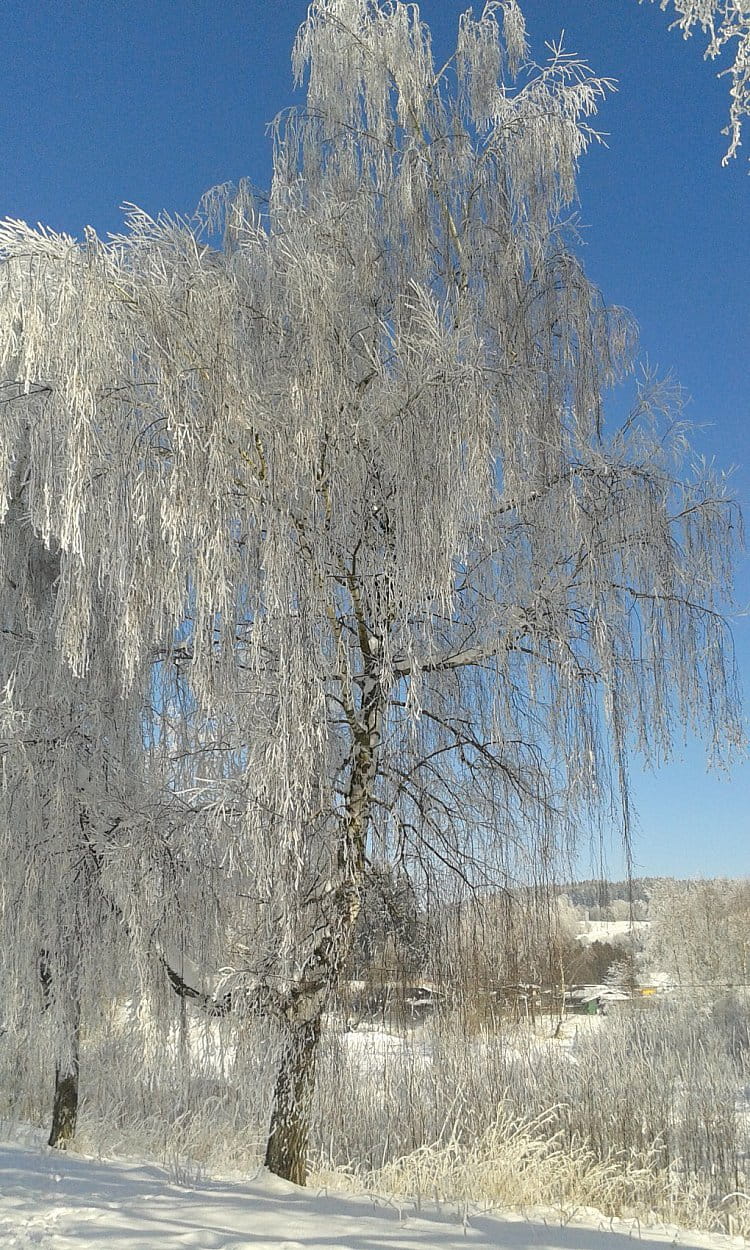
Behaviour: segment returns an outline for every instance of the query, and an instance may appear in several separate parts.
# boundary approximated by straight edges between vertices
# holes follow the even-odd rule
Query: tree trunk
[[[337,856],[340,883],[330,896],[330,912],[320,938],[307,961],[300,980],[301,995],[295,1009],[304,1018],[289,1020],[275,1091],[265,1162],[270,1171],[301,1186],[306,1183],[307,1152],[317,1053],[323,1009],[329,991],[336,986],[350,956],[359,912],[365,867],[365,843],[379,750],[382,695],[379,671],[365,626],[361,624],[364,681],[362,685],[362,724],[358,732]]]
[[[283,1052],[275,1089],[265,1164],[270,1171],[301,1186],[306,1184],[308,1143],[316,1061],[321,1027],[321,1015],[319,1011],[312,1019],[292,1024]]]
[[[67,1036],[57,1060],[55,1070],[55,1088],[51,1130],[48,1142],[49,1146],[65,1150],[75,1134],[78,1109],[81,1007],[79,994],[74,990],[66,1005],[66,1016]]]

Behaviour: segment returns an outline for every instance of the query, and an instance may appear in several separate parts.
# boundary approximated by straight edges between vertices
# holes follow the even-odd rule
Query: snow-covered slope
[[[9,1142],[0,1146],[0,1247],[4,1250],[259,1250],[453,1250],[488,1250],[492,1246],[513,1250],[627,1250],[635,1236],[646,1250],[660,1250],[668,1244],[703,1250],[724,1250],[743,1244],[740,1239],[680,1233],[673,1229],[645,1230],[587,1212],[586,1217],[561,1223],[554,1215],[529,1221],[515,1215],[471,1213],[467,1221],[447,1209],[420,1212],[398,1203],[301,1190],[264,1172],[247,1182],[207,1180],[188,1188],[172,1185],[161,1168],[148,1164],[93,1161],[73,1154],[61,1155],[37,1144],[24,1145]]]
[[[581,922],[581,930],[576,936],[579,941],[586,945],[596,942],[606,942],[616,944],[625,944],[635,936],[643,936],[651,926],[651,921],[627,920],[607,921],[590,920]]]

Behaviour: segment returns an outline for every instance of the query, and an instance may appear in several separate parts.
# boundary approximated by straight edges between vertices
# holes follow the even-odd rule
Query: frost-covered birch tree
[[[164,850],[176,865],[173,904],[145,926],[131,906],[128,935],[147,932],[165,983],[212,1012],[267,1013],[279,1024],[280,1059],[266,1160],[272,1170],[304,1183],[308,1117],[322,1013],[350,958],[369,857],[394,858],[416,873],[452,870],[480,885],[493,865],[527,864],[540,876],[579,827],[614,816],[629,837],[628,752],[658,763],[687,726],[704,731],[713,754],[729,753],[742,736],[723,607],[739,523],[722,479],[692,464],[670,390],[644,378],[626,423],[611,429],[602,396],[632,366],[636,337],[628,315],[607,306],[583,273],[567,223],[578,161],[593,136],[589,120],[607,84],[561,53],[540,69],[529,63],[520,8],[507,0],[461,18],[456,53],[440,68],[415,5],[323,0],[312,5],[294,48],[295,74],[307,84],[307,106],[277,119],[270,195],[222,188],[193,221],[154,220],[133,209],[121,237],[74,239],[6,222],[0,237],[0,369],[11,390],[0,446],[7,518],[16,466],[25,458],[24,528],[45,552],[60,552],[46,662],[78,690],[107,681],[120,700],[151,701],[139,724],[150,759],[148,781],[187,813]],[[177,934],[194,936],[192,972],[169,958]],[[127,877],[111,888],[120,913]]]
[[[50,1145],[65,1146],[76,1130],[81,1020],[84,996],[95,992],[112,994],[122,978],[118,970],[127,931],[115,906],[110,873],[113,847],[127,841],[134,779],[143,770],[132,701],[121,696],[99,622],[92,622],[92,644],[86,674],[75,674],[59,655],[55,635],[57,607],[67,577],[67,559],[53,534],[44,535],[30,523],[36,486],[32,474],[36,421],[42,419],[43,391],[32,387],[22,398],[13,383],[1,391],[5,428],[12,428],[17,414],[21,414],[0,539],[2,646],[0,653],[0,747],[3,783],[0,789],[0,843],[3,865],[0,911],[2,929],[3,1015],[6,1026],[15,1036],[45,1029],[51,1034],[55,1077]]]
[[[652,968],[661,974],[665,974],[688,995],[698,999],[716,999],[735,990],[746,996],[750,958],[750,941],[748,937],[748,921],[750,917],[750,888],[747,879],[733,880],[718,878],[707,880],[661,880],[654,885],[649,906],[652,923],[648,933],[647,953]]]

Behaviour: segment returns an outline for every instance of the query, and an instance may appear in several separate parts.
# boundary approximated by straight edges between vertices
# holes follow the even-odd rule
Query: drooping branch
[[[672,25],[681,31],[687,39],[697,25],[707,39],[705,58],[716,60],[728,46],[736,43],[732,65],[720,72],[731,80],[729,125],[721,132],[729,136],[729,147],[722,161],[725,166],[735,155],[740,145],[743,122],[750,114],[750,7],[745,0],[671,0],[672,7],[677,15]],[[670,7],[670,0],[659,0],[663,11]]]

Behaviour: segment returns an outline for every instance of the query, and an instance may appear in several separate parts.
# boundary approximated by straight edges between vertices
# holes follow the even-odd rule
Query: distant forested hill
[[[598,879],[592,879],[560,885],[560,893],[565,895],[574,906],[589,908],[595,907],[606,908],[618,899],[636,903],[644,903],[648,901],[654,885],[661,878],[643,877],[629,880],[609,881]]]

